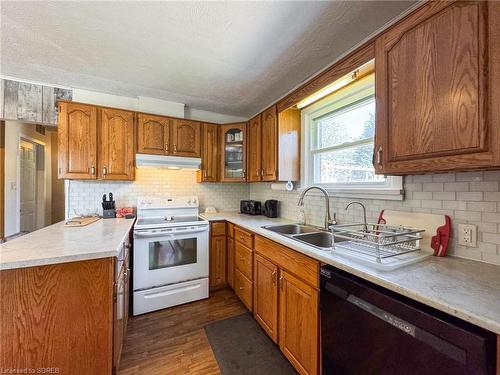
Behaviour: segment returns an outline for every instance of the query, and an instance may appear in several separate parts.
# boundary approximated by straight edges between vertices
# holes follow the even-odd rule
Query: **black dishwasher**
[[[496,335],[490,332],[416,302],[330,266],[324,266],[321,270],[321,296],[320,301],[323,374],[342,375],[412,375],[470,375],[481,374],[494,375],[496,362]]]

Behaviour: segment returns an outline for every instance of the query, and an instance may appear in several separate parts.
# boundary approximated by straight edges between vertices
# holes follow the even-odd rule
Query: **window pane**
[[[314,183],[365,183],[384,182],[384,177],[379,175],[375,175],[372,163],[372,159],[374,144],[370,143],[344,149],[314,155],[315,174],[314,179]]]
[[[375,102],[373,98],[369,100],[359,103],[347,108],[341,109],[315,120],[315,125],[313,129],[316,141],[316,149],[339,145],[348,142],[352,142],[364,139],[374,138],[375,122]]]

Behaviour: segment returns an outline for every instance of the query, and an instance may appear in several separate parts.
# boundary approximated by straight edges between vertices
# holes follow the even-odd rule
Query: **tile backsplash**
[[[219,211],[232,211],[239,210],[239,203],[241,199],[247,199],[249,192],[249,184],[233,183],[196,183],[196,170],[174,170],[155,168],[137,168],[136,173],[136,180],[128,182],[120,181],[67,181],[67,193],[68,197],[67,208],[67,216],[74,216],[76,212],[95,208],[102,212],[101,203],[103,194],[113,193],[116,202],[118,207],[131,206],[136,207],[138,197],[145,196],[188,196],[195,195],[199,197],[201,213],[208,206],[214,206]]]
[[[453,223],[452,242],[448,252],[456,256],[497,264],[500,264],[500,171],[475,172],[406,176],[404,180],[405,197],[404,201],[396,201],[369,199],[358,199],[366,205],[369,221],[375,220],[382,209],[443,214],[449,215]],[[300,195],[299,191],[271,190],[271,184],[265,183],[244,184],[238,183],[196,183],[196,171],[140,168],[136,170],[136,180],[132,182],[68,181],[67,215],[74,216],[74,210],[80,211],[95,207],[100,209],[101,195],[113,192],[118,206],[135,206],[139,196],[148,195],[168,195],[172,196],[197,195],[200,200],[200,212],[208,206],[215,206],[218,211],[239,211],[239,201],[243,199],[253,199],[263,201],[270,199],[280,200],[280,216],[292,220],[297,220],[297,202]],[[338,221],[344,223],[362,220],[362,210],[355,205],[346,212],[345,207],[352,199],[332,197],[330,201],[331,211],[336,213]],[[312,194],[305,197],[306,220],[311,224],[322,225],[324,218],[324,200],[321,196]],[[468,223],[478,225],[478,246],[474,248],[459,246],[455,235],[459,223]]]
[[[406,176],[404,180],[405,197],[404,201],[396,201],[365,199],[356,199],[363,202],[366,206],[369,221],[375,221],[382,209],[443,214],[450,215],[453,225],[452,241],[448,252],[456,256],[497,264],[500,264],[500,171],[487,171],[483,172],[452,173],[444,174]],[[271,190],[270,184],[250,184],[250,199],[260,200],[275,199],[280,200],[280,216],[293,220],[297,220],[297,204],[300,193],[296,191]],[[362,209],[357,206],[351,206],[347,212],[345,208],[347,203],[355,199],[332,197],[330,201],[331,211],[337,213],[337,220],[342,223],[362,221]],[[322,225],[324,221],[324,197],[317,195],[311,195],[305,197],[305,210],[307,222],[317,225]],[[472,248],[458,245],[456,235],[459,223],[468,223],[478,225],[478,247]]]

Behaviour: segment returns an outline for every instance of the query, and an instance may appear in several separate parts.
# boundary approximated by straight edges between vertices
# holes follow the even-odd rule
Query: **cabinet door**
[[[319,338],[318,313],[318,291],[285,271],[280,270],[279,315],[279,341],[280,349],[300,374],[317,374],[319,357],[318,352]]]
[[[124,299],[123,314],[124,318],[123,331],[123,336],[125,337],[127,329],[129,315],[130,303],[130,255],[128,255],[125,260],[124,265]]]
[[[262,132],[261,115],[258,115],[249,121],[248,130],[248,140],[249,138],[248,147],[248,181],[250,182],[261,181],[262,169],[261,159],[262,141]]]
[[[164,117],[139,113],[138,116],[138,142],[137,153],[165,155],[169,153],[169,141],[171,119]]]
[[[234,239],[229,237],[227,237],[227,281],[230,287],[234,289],[234,262],[235,252]]]
[[[124,336],[124,326],[125,318],[124,314],[125,302],[125,274],[123,268],[119,274],[118,278],[116,282],[116,298],[114,306],[115,315],[113,325],[113,366],[116,370],[119,364],[123,342]]]
[[[217,289],[227,285],[226,264],[227,260],[226,249],[226,236],[215,236],[211,238],[210,256],[210,260],[209,279],[210,289]]]
[[[493,22],[492,14],[488,15],[489,4],[485,2],[464,1],[460,2],[429,2],[376,40],[376,84],[377,118],[375,152],[375,167],[377,172],[397,174],[466,169],[497,166],[500,162],[499,127],[493,123],[489,110],[489,105],[498,116],[499,111],[489,97],[494,91],[488,91],[488,80],[494,75],[498,76],[498,66],[494,67],[492,53],[499,55],[492,46],[500,41],[498,32],[488,34],[488,19]],[[499,6],[491,5],[492,11]]]
[[[246,123],[237,123],[235,124],[227,124],[221,126],[220,139],[221,160],[220,177],[221,182],[246,182],[246,148],[247,142]]]
[[[172,155],[194,157],[201,157],[201,150],[200,146],[201,136],[201,124],[198,122],[187,120],[176,120],[173,121],[172,132]]]
[[[218,182],[218,166],[219,168],[218,153],[219,143],[218,132],[219,126],[214,124],[208,124],[204,123],[202,126],[202,168],[200,171],[201,176],[200,180],[204,182]]]
[[[234,280],[234,285],[235,293],[241,300],[250,312],[254,311],[253,310],[253,282],[251,281],[245,276],[237,269],[235,269]]]
[[[278,341],[278,288],[277,284],[278,276],[278,267],[264,258],[256,254],[254,260],[254,314],[255,318],[276,344]]]
[[[59,178],[70,179],[95,179],[97,175],[97,109],[95,106],[65,102],[60,104],[58,135],[59,152],[58,150]]]
[[[276,107],[274,106],[263,112],[262,117],[262,171],[261,176],[263,181],[275,181],[277,178],[277,152],[278,154],[277,145],[277,118]]]
[[[100,109],[99,144],[99,178],[110,180],[134,180],[135,175],[134,118],[134,112],[105,108]]]

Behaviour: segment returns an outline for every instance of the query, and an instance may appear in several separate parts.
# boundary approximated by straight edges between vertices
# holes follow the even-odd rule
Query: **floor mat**
[[[268,375],[293,375],[297,374],[294,369],[278,348],[261,328],[250,313],[246,313],[241,315],[212,323],[205,327],[205,330],[211,346],[223,375]]]

